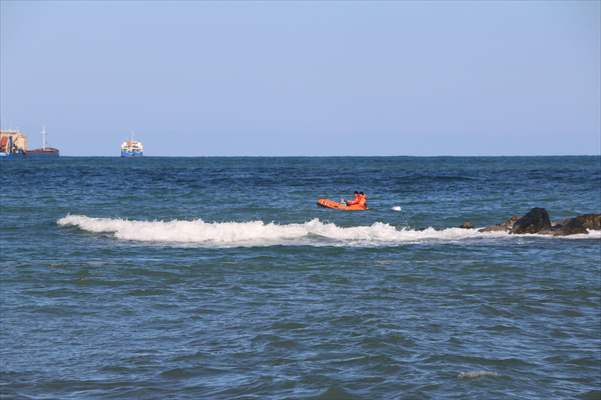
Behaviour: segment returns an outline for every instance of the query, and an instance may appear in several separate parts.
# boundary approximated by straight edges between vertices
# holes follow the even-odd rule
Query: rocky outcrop
[[[561,225],[564,226],[569,223],[581,223],[583,227],[589,230],[601,230],[601,214],[586,214],[582,215],[572,218],[570,218],[559,221],[553,223],[553,226]]]
[[[494,225],[479,229],[479,232],[510,232],[514,224],[518,219],[518,217],[516,216],[512,216],[511,218],[500,224]]]
[[[550,234],[557,236],[562,235],[583,234],[587,234],[589,230],[601,230],[601,214],[586,214],[571,218],[566,219],[553,223]]]
[[[513,234],[537,233],[543,231],[551,229],[551,224],[548,212],[543,208],[533,208],[528,213],[517,220],[512,227],[511,232]]]
[[[553,225],[551,229],[546,231],[539,232],[545,234],[550,234],[556,236],[563,236],[577,234],[588,234],[588,230],[584,225],[582,221],[575,218],[566,220],[563,224],[557,224]]]
[[[533,208],[525,215],[519,218],[514,215],[503,223],[479,229],[479,232],[507,232],[513,234],[533,234],[533,233],[557,236],[563,236],[577,234],[587,234],[589,230],[601,230],[601,214],[588,214],[562,220],[551,224],[548,212],[543,208]]]
[[[467,220],[466,219],[463,224],[459,226],[459,228],[468,229],[473,229],[474,227],[473,223],[471,221]]]

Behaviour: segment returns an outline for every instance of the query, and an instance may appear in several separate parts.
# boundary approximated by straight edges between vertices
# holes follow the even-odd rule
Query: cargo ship
[[[42,137],[42,148],[26,151],[26,157],[31,158],[55,158],[59,157],[60,153],[58,149],[51,147],[47,147],[46,134],[45,126],[41,131]]]
[[[123,142],[121,146],[121,157],[139,157],[143,156],[143,152],[144,148],[142,143],[133,139],[133,133],[128,140]]]
[[[49,158],[58,158],[60,153],[58,149],[46,146],[46,134],[45,127],[42,131],[42,148],[38,149],[28,150],[27,138],[23,133],[18,130],[10,130],[0,131],[0,159],[26,159]]]

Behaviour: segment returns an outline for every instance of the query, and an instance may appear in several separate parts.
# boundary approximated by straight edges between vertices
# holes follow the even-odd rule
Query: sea
[[[0,162],[0,398],[10,399],[601,399],[601,231],[564,237],[486,233],[457,227],[468,219],[476,228],[499,223],[534,207],[545,207],[553,221],[580,214],[601,212],[601,156],[571,157],[239,157],[160,158],[63,157],[53,160],[13,160]],[[369,211],[345,212],[316,207],[317,198],[350,199],[354,190],[367,193]]]

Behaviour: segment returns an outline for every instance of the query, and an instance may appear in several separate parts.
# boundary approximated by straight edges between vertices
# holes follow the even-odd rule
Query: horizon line
[[[601,157],[601,153],[596,154],[525,154],[521,155],[491,154],[452,155],[448,154],[430,155],[146,155],[139,157],[129,157],[132,158],[349,158],[353,157],[374,158],[413,157],[433,158],[444,157]],[[119,155],[61,155],[61,157],[84,158],[88,157],[123,158]]]

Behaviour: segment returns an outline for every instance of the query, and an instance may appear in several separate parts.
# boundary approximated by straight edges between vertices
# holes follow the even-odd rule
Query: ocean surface
[[[546,207],[554,220],[585,213],[601,212],[601,157],[279,158],[62,158],[56,160],[4,161],[0,164],[2,187],[0,191],[0,397],[26,399],[520,399],[601,398],[601,233],[564,238],[479,232],[455,228],[468,219],[478,227],[499,223],[534,207]],[[316,208],[317,197],[350,198],[354,189],[367,192],[370,211],[350,213]]]

